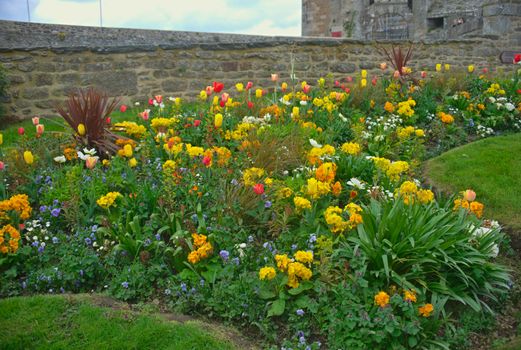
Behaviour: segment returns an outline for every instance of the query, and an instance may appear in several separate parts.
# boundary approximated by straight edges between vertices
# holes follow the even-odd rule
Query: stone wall
[[[279,73],[282,79],[288,80],[293,61],[295,76],[312,84],[320,77],[330,73],[337,79],[357,74],[360,69],[368,69],[371,75],[379,72],[378,66],[384,59],[373,44],[348,39],[269,37],[240,35],[99,28],[34,24],[0,21],[0,62],[7,70],[11,81],[8,100],[8,115],[25,118],[35,115],[56,116],[53,106],[64,99],[71,90],[91,85],[106,90],[111,96],[123,96],[123,102],[143,101],[156,94],[195,99],[199,91],[216,80],[223,81],[229,90],[238,81],[246,82],[250,80],[266,88],[271,88],[270,73]],[[439,43],[417,44],[412,63],[413,68],[433,71],[435,63],[441,62],[463,67],[471,63],[479,67],[513,69],[512,65],[501,64],[499,60],[500,51],[511,48],[498,46],[494,40],[480,41],[458,41]]]

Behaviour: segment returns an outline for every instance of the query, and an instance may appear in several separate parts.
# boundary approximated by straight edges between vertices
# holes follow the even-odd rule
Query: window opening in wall
[[[408,0],[408,8],[412,11],[413,4],[413,0]]]
[[[428,30],[432,30],[442,28],[444,27],[444,18],[442,17],[438,17],[434,18],[428,18],[427,20],[427,24]]]

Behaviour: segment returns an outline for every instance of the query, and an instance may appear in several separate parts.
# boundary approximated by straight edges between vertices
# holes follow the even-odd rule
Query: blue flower
[[[155,236],[155,238],[158,242],[159,241],[161,240],[161,236],[158,232]]]
[[[43,212],[47,211],[48,207],[47,209],[47,206],[43,205],[39,208],[40,212],[44,213]]]
[[[221,250],[219,254],[220,256],[223,260],[225,263],[228,259],[229,257],[229,252],[225,250]]]
[[[53,243],[55,244],[59,243],[59,239],[57,237],[53,237],[52,240]]]
[[[57,217],[59,216],[61,209],[59,208],[54,208],[56,209],[52,209],[51,214],[52,216]]]
[[[268,201],[265,202],[265,208],[270,208],[272,206],[272,202],[268,200]]]
[[[129,287],[129,283],[126,281],[124,282],[122,282],[121,285],[122,287],[127,289]]]
[[[92,241],[88,236],[86,239],[85,237],[85,242],[87,245],[91,245]]]
[[[298,316],[303,316],[305,314],[304,310],[300,309],[298,309],[297,308],[296,313]]]
[[[238,257],[234,257],[232,260],[233,263],[237,265],[241,264],[240,263],[240,261]]]
[[[187,291],[187,287],[185,283],[181,283],[181,289],[184,293],[185,292]]]

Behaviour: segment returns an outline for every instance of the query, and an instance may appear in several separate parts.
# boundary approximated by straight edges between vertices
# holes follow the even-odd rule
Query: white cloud
[[[240,33],[264,35],[300,35],[301,0],[285,0],[239,1],[235,0],[219,1],[154,0],[101,0],[103,7],[103,25],[109,27],[124,27],[158,29]],[[33,10],[34,21],[49,23],[56,23],[99,26],[99,0],[40,0]]]

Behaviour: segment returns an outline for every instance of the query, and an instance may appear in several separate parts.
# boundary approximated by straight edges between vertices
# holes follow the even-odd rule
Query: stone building
[[[443,40],[484,37],[494,39],[508,40],[512,45],[521,46],[521,29],[519,25],[521,17],[521,0],[336,0],[302,0],[302,36],[332,37],[344,37],[362,40]]]

